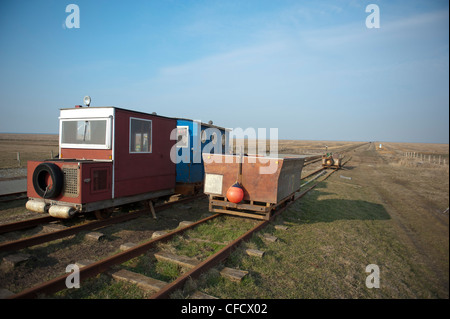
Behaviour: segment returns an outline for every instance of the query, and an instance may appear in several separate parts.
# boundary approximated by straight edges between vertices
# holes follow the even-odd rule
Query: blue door
[[[201,154],[200,134],[199,123],[188,120],[177,120],[177,155],[176,176],[176,181],[183,183],[194,183],[203,181],[203,166]]]

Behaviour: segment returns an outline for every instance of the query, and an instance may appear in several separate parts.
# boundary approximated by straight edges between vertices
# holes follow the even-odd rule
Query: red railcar
[[[170,151],[176,141],[170,139],[171,133],[177,126],[176,119],[111,107],[78,107],[70,109],[60,109],[59,159],[52,159],[41,162],[32,161],[28,162],[28,172],[27,191],[29,199],[26,205],[27,209],[40,212],[47,212],[54,217],[67,218],[78,212],[98,212],[128,203],[145,200],[173,194],[175,186],[176,173],[175,164],[170,158]]]

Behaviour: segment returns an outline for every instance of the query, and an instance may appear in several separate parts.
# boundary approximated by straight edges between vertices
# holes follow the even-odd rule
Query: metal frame
[[[177,125],[177,138],[176,147],[179,148],[185,148],[190,149],[190,135],[191,137],[189,130],[189,126],[183,125]],[[186,145],[180,145],[178,140],[179,134],[178,128],[179,129],[186,129],[186,134],[182,136],[186,138]]]
[[[71,118],[73,119],[61,118],[60,121],[60,138],[59,136],[60,144],[60,148],[65,148],[86,149],[98,149],[111,150],[111,134],[112,122],[111,117],[107,117],[99,118],[92,117],[90,118]],[[64,122],[72,122],[75,121],[89,121],[87,122],[94,121],[106,121],[105,134],[105,144],[91,144],[85,143],[87,144],[79,143],[64,143],[62,140],[62,128]]]
[[[51,200],[39,198],[31,198],[29,199],[40,202],[44,202],[50,205],[57,205],[74,207],[79,213],[91,212],[102,209],[107,208],[116,207],[132,203],[156,198],[168,195],[174,195],[174,189],[169,189],[167,190],[162,190],[153,192],[130,196],[122,197],[114,199],[114,198],[111,199],[82,204],[72,203],[60,201]]]
[[[233,203],[228,201],[226,197],[221,196],[217,195],[209,195],[209,211],[214,212],[245,217],[256,219],[265,220],[269,220],[273,212],[280,206],[284,204],[289,201],[294,200],[295,193],[299,191],[299,189],[277,203],[259,202],[253,201],[249,201],[245,200],[240,203]]]
[[[114,134],[110,134],[114,132],[114,125],[115,107],[98,107],[94,108],[90,107],[85,107],[87,108],[60,109],[59,124],[59,154],[61,154],[61,148],[71,148],[94,149],[113,149],[113,155],[114,153],[113,145],[114,143]],[[62,121],[81,120],[101,120],[106,118],[107,122],[106,133],[106,140],[104,145],[97,144],[62,144]]]
[[[128,150],[129,154],[149,154],[153,153],[153,121],[148,119],[139,118],[130,116],[129,121],[129,145]],[[146,152],[140,151],[132,151],[130,150],[131,146],[132,134],[131,128],[132,130],[132,120],[136,120],[141,121],[150,122],[150,136],[149,145],[150,151]],[[142,145],[143,141],[141,141]]]

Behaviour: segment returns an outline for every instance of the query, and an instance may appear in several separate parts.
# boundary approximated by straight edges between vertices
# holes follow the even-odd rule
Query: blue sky
[[[382,141],[449,143],[449,4],[447,0],[415,1],[340,0],[330,1],[260,0],[222,0],[74,1],[22,1],[2,0],[0,4],[0,132],[37,133],[57,133],[59,109],[81,104],[84,95],[92,96],[92,106],[114,106],[168,116],[197,119],[230,128],[278,128],[279,139]],[[66,6],[71,3],[78,4],[80,11],[80,28],[65,28]],[[365,8],[370,4],[377,4],[380,10],[380,28],[367,29]]]

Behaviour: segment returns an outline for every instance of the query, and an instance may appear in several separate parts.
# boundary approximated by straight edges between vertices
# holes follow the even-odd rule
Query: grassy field
[[[279,240],[274,243],[266,243],[259,234],[241,248],[227,261],[226,265],[247,270],[251,274],[239,285],[228,282],[217,276],[217,271],[210,272],[199,285],[207,293],[222,298],[448,298],[449,268],[449,247],[448,214],[441,214],[448,206],[449,195],[448,166],[425,169],[398,165],[394,160],[388,161],[371,144],[356,150],[347,168],[337,173],[291,207],[277,222],[290,226],[287,231],[276,230],[273,226],[263,231],[277,236]],[[368,275],[365,271],[368,264],[377,264],[380,270],[380,288],[367,288],[365,283]],[[247,256],[244,251],[247,247],[267,251],[262,260]],[[342,179],[341,175],[352,179]]]
[[[449,241],[448,212],[444,212],[449,206],[449,166],[423,162],[403,157],[404,152],[416,152],[439,155],[448,159],[448,145],[435,144],[385,143],[380,151],[378,142],[364,145],[350,152],[352,159],[347,165],[294,204],[270,226],[259,232],[248,242],[240,246],[224,264],[214,268],[195,281],[190,281],[184,290],[173,294],[177,298],[188,298],[196,289],[220,298],[327,298],[449,298]],[[231,222],[230,226],[215,225],[214,231],[207,227],[191,231],[188,235],[176,239],[170,244],[188,256],[200,251],[206,256],[221,248],[223,242],[244,231],[248,224]],[[68,295],[62,294],[58,297],[83,298],[140,298],[148,296],[134,286],[115,282],[105,275],[100,275],[97,281],[92,281],[88,290],[73,291]],[[1,150],[30,152],[30,158],[36,159],[53,149],[57,149],[57,138],[51,135],[45,143],[40,135],[38,141],[22,136],[22,141],[7,139],[0,135]],[[361,144],[357,142],[279,141],[279,147],[287,153],[305,154],[323,151],[324,144],[332,151]],[[155,265],[150,253],[141,258],[131,261],[125,265],[128,269],[145,273],[166,280],[171,280],[180,270],[175,267]],[[229,282],[218,275],[222,266],[237,268],[250,272],[241,283]],[[366,267],[371,264],[378,265],[380,272],[380,288],[369,289],[366,285]],[[208,204],[204,204],[182,213],[201,217]],[[251,257],[245,254],[247,247],[266,251],[263,258]],[[5,208],[0,214],[24,214],[26,209],[19,207]],[[266,232],[279,238],[276,242],[266,242],[263,236]],[[189,236],[201,238],[203,242],[189,243]],[[275,230],[276,223],[288,226],[287,230]],[[12,167],[10,161],[2,160],[0,167]],[[87,257],[89,253],[87,245],[80,248]],[[144,224],[136,226],[144,233]]]
[[[36,134],[0,134],[0,169],[5,168],[11,168],[26,167],[28,160],[42,160],[51,158],[52,153],[55,157],[59,152],[58,141],[58,135]],[[17,153],[20,153],[20,167],[17,158]]]

